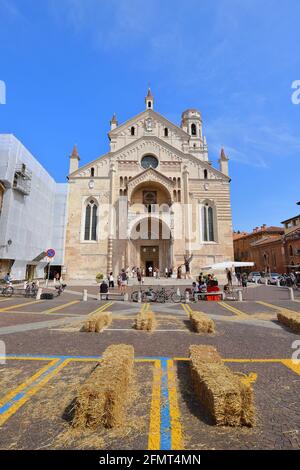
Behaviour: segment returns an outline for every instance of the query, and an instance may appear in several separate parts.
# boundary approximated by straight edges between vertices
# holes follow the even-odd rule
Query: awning
[[[208,269],[216,270],[220,270],[231,269],[239,267],[250,267],[254,266],[254,262],[248,262],[228,261],[224,261],[226,262],[217,263],[209,265],[202,267],[203,270]]]

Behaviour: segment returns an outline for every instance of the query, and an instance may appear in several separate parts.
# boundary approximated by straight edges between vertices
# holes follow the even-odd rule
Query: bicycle
[[[64,291],[67,286],[66,284],[60,284],[57,286],[55,286],[55,288],[57,292],[57,296],[60,296],[63,291]]]
[[[153,302],[157,301],[157,293],[151,288],[149,288],[145,290],[140,290],[132,292],[131,296],[131,300],[134,302],[138,302],[140,292],[141,294],[141,301],[144,302]]]
[[[25,289],[25,297],[36,297],[38,290],[38,288],[35,282],[30,282],[32,283],[28,283]]]
[[[10,283],[6,286],[1,288],[0,296],[1,295],[7,297],[11,297],[13,295],[14,291],[14,289],[11,283]]]

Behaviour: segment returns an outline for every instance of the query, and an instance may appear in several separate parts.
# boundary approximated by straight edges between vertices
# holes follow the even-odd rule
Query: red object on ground
[[[221,299],[221,295],[219,294],[220,290],[221,289],[217,286],[208,286],[207,289],[207,293],[213,294],[211,293],[216,293],[216,295],[206,295],[206,300],[209,301],[220,301]]]

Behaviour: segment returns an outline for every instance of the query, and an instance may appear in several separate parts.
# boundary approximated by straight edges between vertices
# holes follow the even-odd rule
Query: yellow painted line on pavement
[[[297,374],[300,375],[300,360],[296,361],[291,359],[285,359],[281,361],[282,363],[283,364]]]
[[[221,301],[217,303],[224,308],[239,316],[245,316],[246,314],[240,310],[230,305],[229,305],[222,301]]]
[[[160,411],[161,382],[162,369],[161,368],[161,363],[159,360],[155,360],[154,364],[153,375],[152,395],[151,402],[150,421],[148,439],[148,450],[160,450],[160,418],[161,420]]]
[[[276,310],[280,312],[289,312],[291,313],[300,315],[300,312],[295,311],[281,306],[276,306],[278,305],[268,303],[263,301],[257,301],[255,302],[264,306],[266,306],[272,309]]]
[[[101,312],[108,308],[113,304],[115,303],[113,302],[108,302],[103,305],[102,305],[88,314],[87,316],[89,317],[93,315]]]
[[[24,381],[24,382],[14,389],[8,393],[3,397],[0,398],[0,406],[2,406],[14,396],[26,388],[51,367],[56,364],[59,360],[60,359],[54,359],[29,378]]]
[[[70,359],[65,359],[60,365],[56,367],[53,371],[46,375],[44,379],[43,379],[34,386],[28,390],[28,392],[6,411],[0,415],[0,427],[13,415],[33,396],[56,375],[70,362]],[[48,364],[48,369],[55,366],[60,359],[53,361],[53,364]]]
[[[15,308],[17,308],[30,305],[40,303],[45,301],[43,300],[36,300],[32,301],[19,304],[15,304],[11,306],[1,308],[0,311],[0,312],[4,312],[12,310]]]
[[[22,356],[0,356],[0,360],[12,360],[31,361],[48,361],[56,359],[58,359],[54,357],[52,359],[49,355],[49,357],[40,357]]]
[[[185,304],[181,303],[181,305],[185,312],[189,316],[192,311],[191,307],[187,304]]]
[[[180,409],[179,411],[177,392],[176,380],[174,368],[174,360],[168,360],[167,363],[168,387],[169,401],[170,416],[171,424],[171,450],[183,450],[184,448],[182,431]]]
[[[41,312],[41,313],[45,314],[49,314],[63,309],[66,307],[76,304],[80,302],[80,300],[74,300],[54,308],[51,308]]]

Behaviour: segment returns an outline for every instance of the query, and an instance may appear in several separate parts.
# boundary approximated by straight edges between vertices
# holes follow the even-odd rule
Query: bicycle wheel
[[[181,295],[179,295],[175,292],[174,291],[171,295],[171,301],[174,303],[180,303],[181,301]]]
[[[138,300],[138,291],[134,291],[134,293],[133,291],[131,295],[131,299],[133,302],[137,302]]]
[[[156,301],[160,303],[165,303],[166,301],[166,297],[165,293],[161,293],[163,292],[159,293],[158,293],[156,297]]]
[[[6,287],[3,291],[3,295],[6,297],[11,297],[14,291],[13,287],[9,286],[10,287]]]

